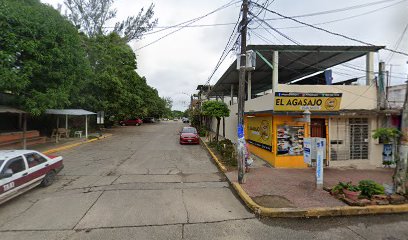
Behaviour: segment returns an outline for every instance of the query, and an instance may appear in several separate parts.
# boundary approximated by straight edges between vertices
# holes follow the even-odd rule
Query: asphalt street
[[[370,239],[404,240],[408,239],[408,214],[370,216],[321,218],[317,219],[259,219],[247,209],[231,189],[223,176],[212,162],[206,151],[199,145],[178,145],[178,132],[184,124],[171,121],[135,127],[131,126],[114,128],[112,137],[80,146],[70,150],[59,152],[64,158],[65,169],[59,174],[58,179],[52,186],[45,188],[36,188],[0,206],[0,239],[137,239],[324,239]]]

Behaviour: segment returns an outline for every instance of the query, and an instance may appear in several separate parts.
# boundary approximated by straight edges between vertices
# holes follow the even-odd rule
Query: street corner
[[[371,215],[380,214],[403,213],[408,213],[408,204],[395,205],[375,206],[367,206],[363,207],[353,206],[325,207],[303,208],[270,208],[262,206],[256,203],[245,191],[239,183],[233,182],[232,185],[240,197],[244,202],[252,211],[260,216],[267,217],[292,218],[326,217],[343,216]]]

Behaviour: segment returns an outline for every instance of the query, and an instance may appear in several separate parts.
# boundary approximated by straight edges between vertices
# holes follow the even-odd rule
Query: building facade
[[[286,83],[272,73],[271,69],[272,81],[269,77],[270,89],[251,86],[249,80],[246,89],[247,93],[247,99],[245,103],[245,116],[244,121],[245,137],[251,153],[258,156],[277,168],[305,168],[309,166],[304,163],[303,152],[303,141],[305,137],[320,137],[326,140],[325,159],[326,166],[342,167],[373,168],[382,166],[382,159],[383,145],[376,140],[372,138],[373,131],[388,124],[398,125],[398,121],[390,121],[390,119],[399,119],[399,111],[387,111],[379,109],[378,90],[375,76],[370,74],[373,70],[368,71],[366,85],[336,85],[331,83],[321,84],[308,83],[306,78],[306,84]],[[225,137],[236,143],[237,119],[238,105],[234,103],[233,89],[230,95],[224,99],[225,103],[230,103],[230,117],[225,119]],[[373,49],[364,49],[357,55],[347,56],[351,59],[361,56],[367,56],[367,69],[373,69],[372,53]],[[232,78],[228,79],[229,75],[225,74],[213,88],[213,94],[218,94],[225,89],[220,87],[217,93],[217,87],[227,80],[231,82]],[[344,52],[338,50],[337,55],[333,55],[329,65],[333,66],[345,60],[341,56]],[[275,69],[279,69],[278,76],[288,74],[277,63],[273,62]],[[257,86],[266,81],[262,77],[255,80],[252,73],[252,85],[258,79]],[[305,58],[298,61],[308,61],[310,54],[305,54]],[[306,109],[310,112],[310,122],[308,118]],[[335,52],[336,47],[327,51]],[[286,53],[284,47],[280,46],[282,51]],[[213,121],[213,129],[215,129],[215,121]],[[224,131],[221,125],[220,133]],[[259,95],[260,89],[264,93]],[[298,77],[304,75],[299,73]]]

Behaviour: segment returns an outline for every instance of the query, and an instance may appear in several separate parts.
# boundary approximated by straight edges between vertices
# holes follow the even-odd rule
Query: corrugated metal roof
[[[93,115],[97,113],[92,112],[82,109],[47,109],[45,113],[47,114],[62,115]]]
[[[279,51],[279,83],[284,84],[292,81],[349,61],[365,55],[369,52],[376,52],[385,47],[381,46],[333,46],[311,45],[248,45],[247,50],[257,51],[271,62],[273,51]],[[231,85],[234,85],[234,95],[237,96],[238,90],[238,86],[239,72],[236,68],[236,60],[231,65],[217,82],[211,90],[209,96],[226,96],[230,95],[231,89]],[[268,90],[272,88],[272,70],[257,54],[256,61],[256,69],[252,73],[252,93],[255,94]]]
[[[18,114],[22,113],[22,114],[26,113],[25,111],[14,108],[8,106],[0,105],[0,113],[14,113]]]

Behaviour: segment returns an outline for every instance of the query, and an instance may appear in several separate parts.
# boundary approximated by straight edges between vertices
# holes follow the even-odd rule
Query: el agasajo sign
[[[340,108],[342,93],[308,93],[286,92],[276,92],[274,102],[274,111],[303,111],[307,110],[312,111],[338,111]]]

